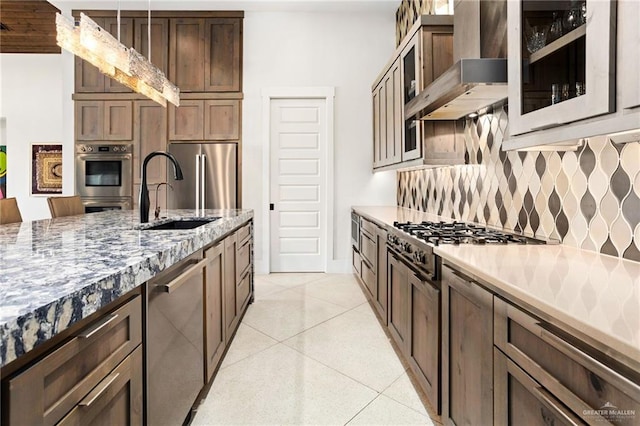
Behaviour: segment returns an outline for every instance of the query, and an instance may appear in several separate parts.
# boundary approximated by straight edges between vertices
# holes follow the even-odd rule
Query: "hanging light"
[[[133,48],[127,48],[85,14],[81,13],[79,27],[72,21],[56,13],[57,41],[58,45],[94,65],[104,74],[114,79],[124,85],[166,107],[167,100],[173,104],[179,107],[179,89],[167,79],[163,72]],[[150,7],[149,9],[149,45],[150,41]]]

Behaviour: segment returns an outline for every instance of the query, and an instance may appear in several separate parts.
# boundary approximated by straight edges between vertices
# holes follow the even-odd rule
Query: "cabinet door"
[[[104,101],[104,139],[106,140],[129,141],[133,139],[133,121],[132,101]]]
[[[454,121],[426,121],[422,123],[424,133],[423,137],[424,141],[424,160],[426,164],[442,165],[447,164],[465,164],[465,150],[464,131],[465,119]]]
[[[179,140],[193,141],[204,140],[204,100],[182,100],[179,107],[172,105],[169,106],[169,139],[173,141],[181,141]]]
[[[75,139],[79,141],[104,140],[104,120],[105,116],[104,105],[104,101],[75,101]]]
[[[123,45],[128,47],[133,46],[133,18],[120,18],[120,41]],[[115,80],[105,75],[104,80],[105,92],[131,92],[131,89],[119,83]],[[117,18],[105,18],[105,23],[103,28],[117,39],[118,39],[118,25]]]
[[[236,263],[237,241],[235,233],[224,239],[225,252],[224,255],[224,311],[225,343],[228,344],[236,328],[238,320],[238,313],[236,309],[236,292],[237,288],[236,273]]]
[[[640,67],[640,52],[638,46],[640,46],[640,27],[637,25],[640,20],[640,2],[633,0],[618,0],[617,7],[617,20],[618,24],[617,29],[617,64],[616,69],[620,80],[617,84],[619,94],[622,98],[622,108],[627,109],[640,107],[640,78],[638,78],[638,70]]]
[[[394,164],[402,161],[402,122],[403,118],[402,103],[402,90],[400,70],[400,60],[396,60],[389,72],[389,78],[385,80],[385,88],[387,97],[386,104],[386,129],[387,133],[386,138],[386,164]]]
[[[376,283],[377,287],[376,292],[376,296],[373,303],[385,325],[388,323],[388,307],[387,303],[388,297],[388,272],[387,268],[388,262],[387,258],[388,254],[386,245],[387,237],[387,232],[383,229],[378,229],[376,237],[377,239],[377,266]]]
[[[225,348],[225,328],[223,322],[223,318],[224,282],[225,278],[224,269],[224,263],[225,243],[222,241],[205,251],[205,257],[210,260],[205,271],[205,339],[206,361],[206,381],[209,382],[220,361]]]
[[[428,26],[421,29],[422,43],[422,60],[421,89],[424,89],[453,65],[453,26]]]
[[[433,407],[440,413],[440,377],[439,373],[440,361],[440,332],[441,328],[440,317],[440,291],[431,283],[418,277],[410,271],[409,276],[410,306],[410,333],[408,357],[410,365]]]
[[[409,325],[409,297],[408,268],[390,251],[389,256],[388,270],[389,302],[389,332],[403,352],[407,352]]]
[[[381,85],[379,85],[372,91],[373,115],[373,166],[374,168],[383,166],[384,165],[381,159],[380,130],[381,125],[380,120],[380,91]]]
[[[495,377],[495,425],[520,425],[524,424],[534,426],[561,425],[581,425],[586,423],[568,409],[551,394],[496,348],[494,357],[495,361],[494,371]]]
[[[384,166],[388,164],[387,141],[387,128],[388,124],[387,109],[387,82],[390,76],[385,76],[379,87],[379,113],[378,111],[379,119],[379,157],[378,161],[379,165]]]
[[[543,3],[533,0],[508,1],[508,62],[509,134],[516,135],[557,126],[612,112],[615,108],[614,90],[615,42],[615,0],[585,0],[586,11],[581,10],[580,3],[567,1]],[[559,29],[556,39],[533,39],[531,27],[547,27],[557,21]],[[560,21],[569,22],[569,25],[560,25]]]
[[[178,18],[170,20],[170,80],[179,88],[181,92],[204,92],[205,31],[205,20],[196,18]]]
[[[148,19],[144,18],[136,18],[134,21],[135,31],[134,48],[146,58],[151,60],[150,61],[168,76],[168,70],[169,20],[165,18],[152,18],[151,23],[151,58],[149,55]]]
[[[134,140],[134,183],[139,183],[141,178],[141,163],[146,156],[152,152],[157,151],[166,151],[167,147],[167,110],[160,105],[152,101],[134,101],[134,122],[136,122]],[[148,163],[147,170],[147,182],[150,184],[155,184],[167,181],[166,161],[155,159]]]
[[[241,125],[240,118],[240,100],[208,100],[204,102],[204,140],[238,140],[240,136],[240,129]]]
[[[443,294],[443,343],[442,363],[443,397],[442,416],[445,424],[460,426],[464,425],[493,424],[493,418],[493,296],[469,278],[447,266],[443,266],[442,284]]]
[[[104,92],[105,90],[105,76],[93,65],[77,56],[75,56],[75,92],[81,93]],[[104,28],[105,18],[92,18],[98,25]]]
[[[238,18],[210,18],[205,21],[206,28],[205,33],[206,47],[204,69],[204,91],[211,92],[237,92],[242,90],[241,83],[242,31],[242,20]]]
[[[58,423],[59,426],[85,425],[100,426],[123,425],[142,425],[142,413],[143,409],[142,394],[142,373],[143,369],[142,356],[142,346],[140,345],[90,392],[73,410]]]
[[[400,61],[402,79],[403,97],[403,107],[422,90],[421,83],[421,61],[420,32],[417,32],[403,50],[400,56],[401,62]],[[402,161],[407,161],[421,157],[421,122],[416,120],[409,119],[404,121],[403,125],[402,142]],[[402,115],[404,120],[404,112]]]

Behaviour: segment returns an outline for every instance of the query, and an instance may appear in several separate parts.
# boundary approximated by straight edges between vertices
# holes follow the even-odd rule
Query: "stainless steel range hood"
[[[405,119],[428,120],[456,120],[506,98],[507,94],[506,25],[506,0],[463,0],[456,3],[454,14],[454,56],[456,63],[409,102],[405,106]]]

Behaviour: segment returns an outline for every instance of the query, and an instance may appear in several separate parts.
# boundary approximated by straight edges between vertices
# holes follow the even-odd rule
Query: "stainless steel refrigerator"
[[[167,196],[167,204],[169,209],[230,209],[237,208],[237,144],[233,143],[169,143],[169,152],[175,156],[181,167],[184,177],[183,181],[172,181],[173,191],[169,190]]]

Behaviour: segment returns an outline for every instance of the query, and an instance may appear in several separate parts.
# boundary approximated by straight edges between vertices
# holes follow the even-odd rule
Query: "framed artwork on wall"
[[[62,144],[46,143],[48,144],[32,144],[31,177],[31,195],[38,196],[44,196],[58,194],[62,194]]]
[[[6,149],[6,145],[0,145],[0,200],[7,197],[6,187],[7,177],[7,162]]]

